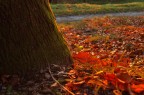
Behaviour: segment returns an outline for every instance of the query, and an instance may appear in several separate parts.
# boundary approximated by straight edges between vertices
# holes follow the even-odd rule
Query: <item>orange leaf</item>
[[[131,87],[133,91],[138,92],[136,93],[140,93],[144,91],[144,84],[141,84],[137,85],[133,84]]]
[[[86,63],[91,56],[89,53],[90,52],[80,52],[77,54],[73,54],[73,58],[80,61],[82,63]]]
[[[75,85],[80,85],[86,82],[83,80],[81,81],[72,83]]]
[[[99,59],[93,57],[89,52],[80,52],[77,54],[73,54],[73,58],[76,60],[80,61],[82,63],[97,63],[95,62]]]

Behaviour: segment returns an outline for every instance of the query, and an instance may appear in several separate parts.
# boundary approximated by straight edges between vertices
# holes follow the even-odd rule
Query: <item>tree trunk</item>
[[[43,68],[44,68],[50,64],[60,64],[58,65],[67,64],[71,64],[72,60],[68,49],[64,40],[62,36],[58,31],[57,24],[56,26],[56,21],[52,12],[49,4],[47,0],[0,0],[0,74],[26,74],[29,72],[34,72],[38,71]]]

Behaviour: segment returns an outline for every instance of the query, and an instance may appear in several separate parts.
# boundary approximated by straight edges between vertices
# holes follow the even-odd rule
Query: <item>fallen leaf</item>
[[[140,84],[138,85],[132,84],[131,89],[135,92],[140,93],[144,91],[144,84]]]

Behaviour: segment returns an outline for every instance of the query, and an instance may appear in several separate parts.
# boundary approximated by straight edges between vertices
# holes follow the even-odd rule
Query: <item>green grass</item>
[[[69,15],[73,15],[88,14],[103,13],[118,12],[134,11],[144,11],[144,0],[139,0],[136,2],[129,2],[123,3],[125,2],[117,3],[109,3],[103,4],[97,3],[99,4],[95,3],[91,4],[89,3],[85,3],[69,4],[51,4],[52,9],[54,13],[56,16]]]

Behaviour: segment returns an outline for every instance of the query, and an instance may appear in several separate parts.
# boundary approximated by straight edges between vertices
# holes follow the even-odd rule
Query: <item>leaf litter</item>
[[[74,62],[73,69],[69,71],[69,81],[64,86],[77,95],[144,95],[144,66],[143,68],[144,62],[144,16],[134,17],[113,17],[105,16],[107,17],[98,18],[86,19],[80,22],[75,22],[67,23],[63,28],[63,24],[59,27],[63,34],[68,44],[73,56]],[[66,95],[70,95],[68,92]]]
[[[38,72],[33,79],[27,80],[23,79],[16,75],[2,75],[0,82],[0,94],[5,95],[9,94],[10,95],[144,95],[144,16],[130,17],[118,17],[106,16],[106,17],[86,19],[81,21],[62,24],[59,24],[59,29],[63,35],[66,40],[73,57],[74,61],[74,65],[67,68],[61,67],[55,64],[50,66],[52,69],[47,68]]]

